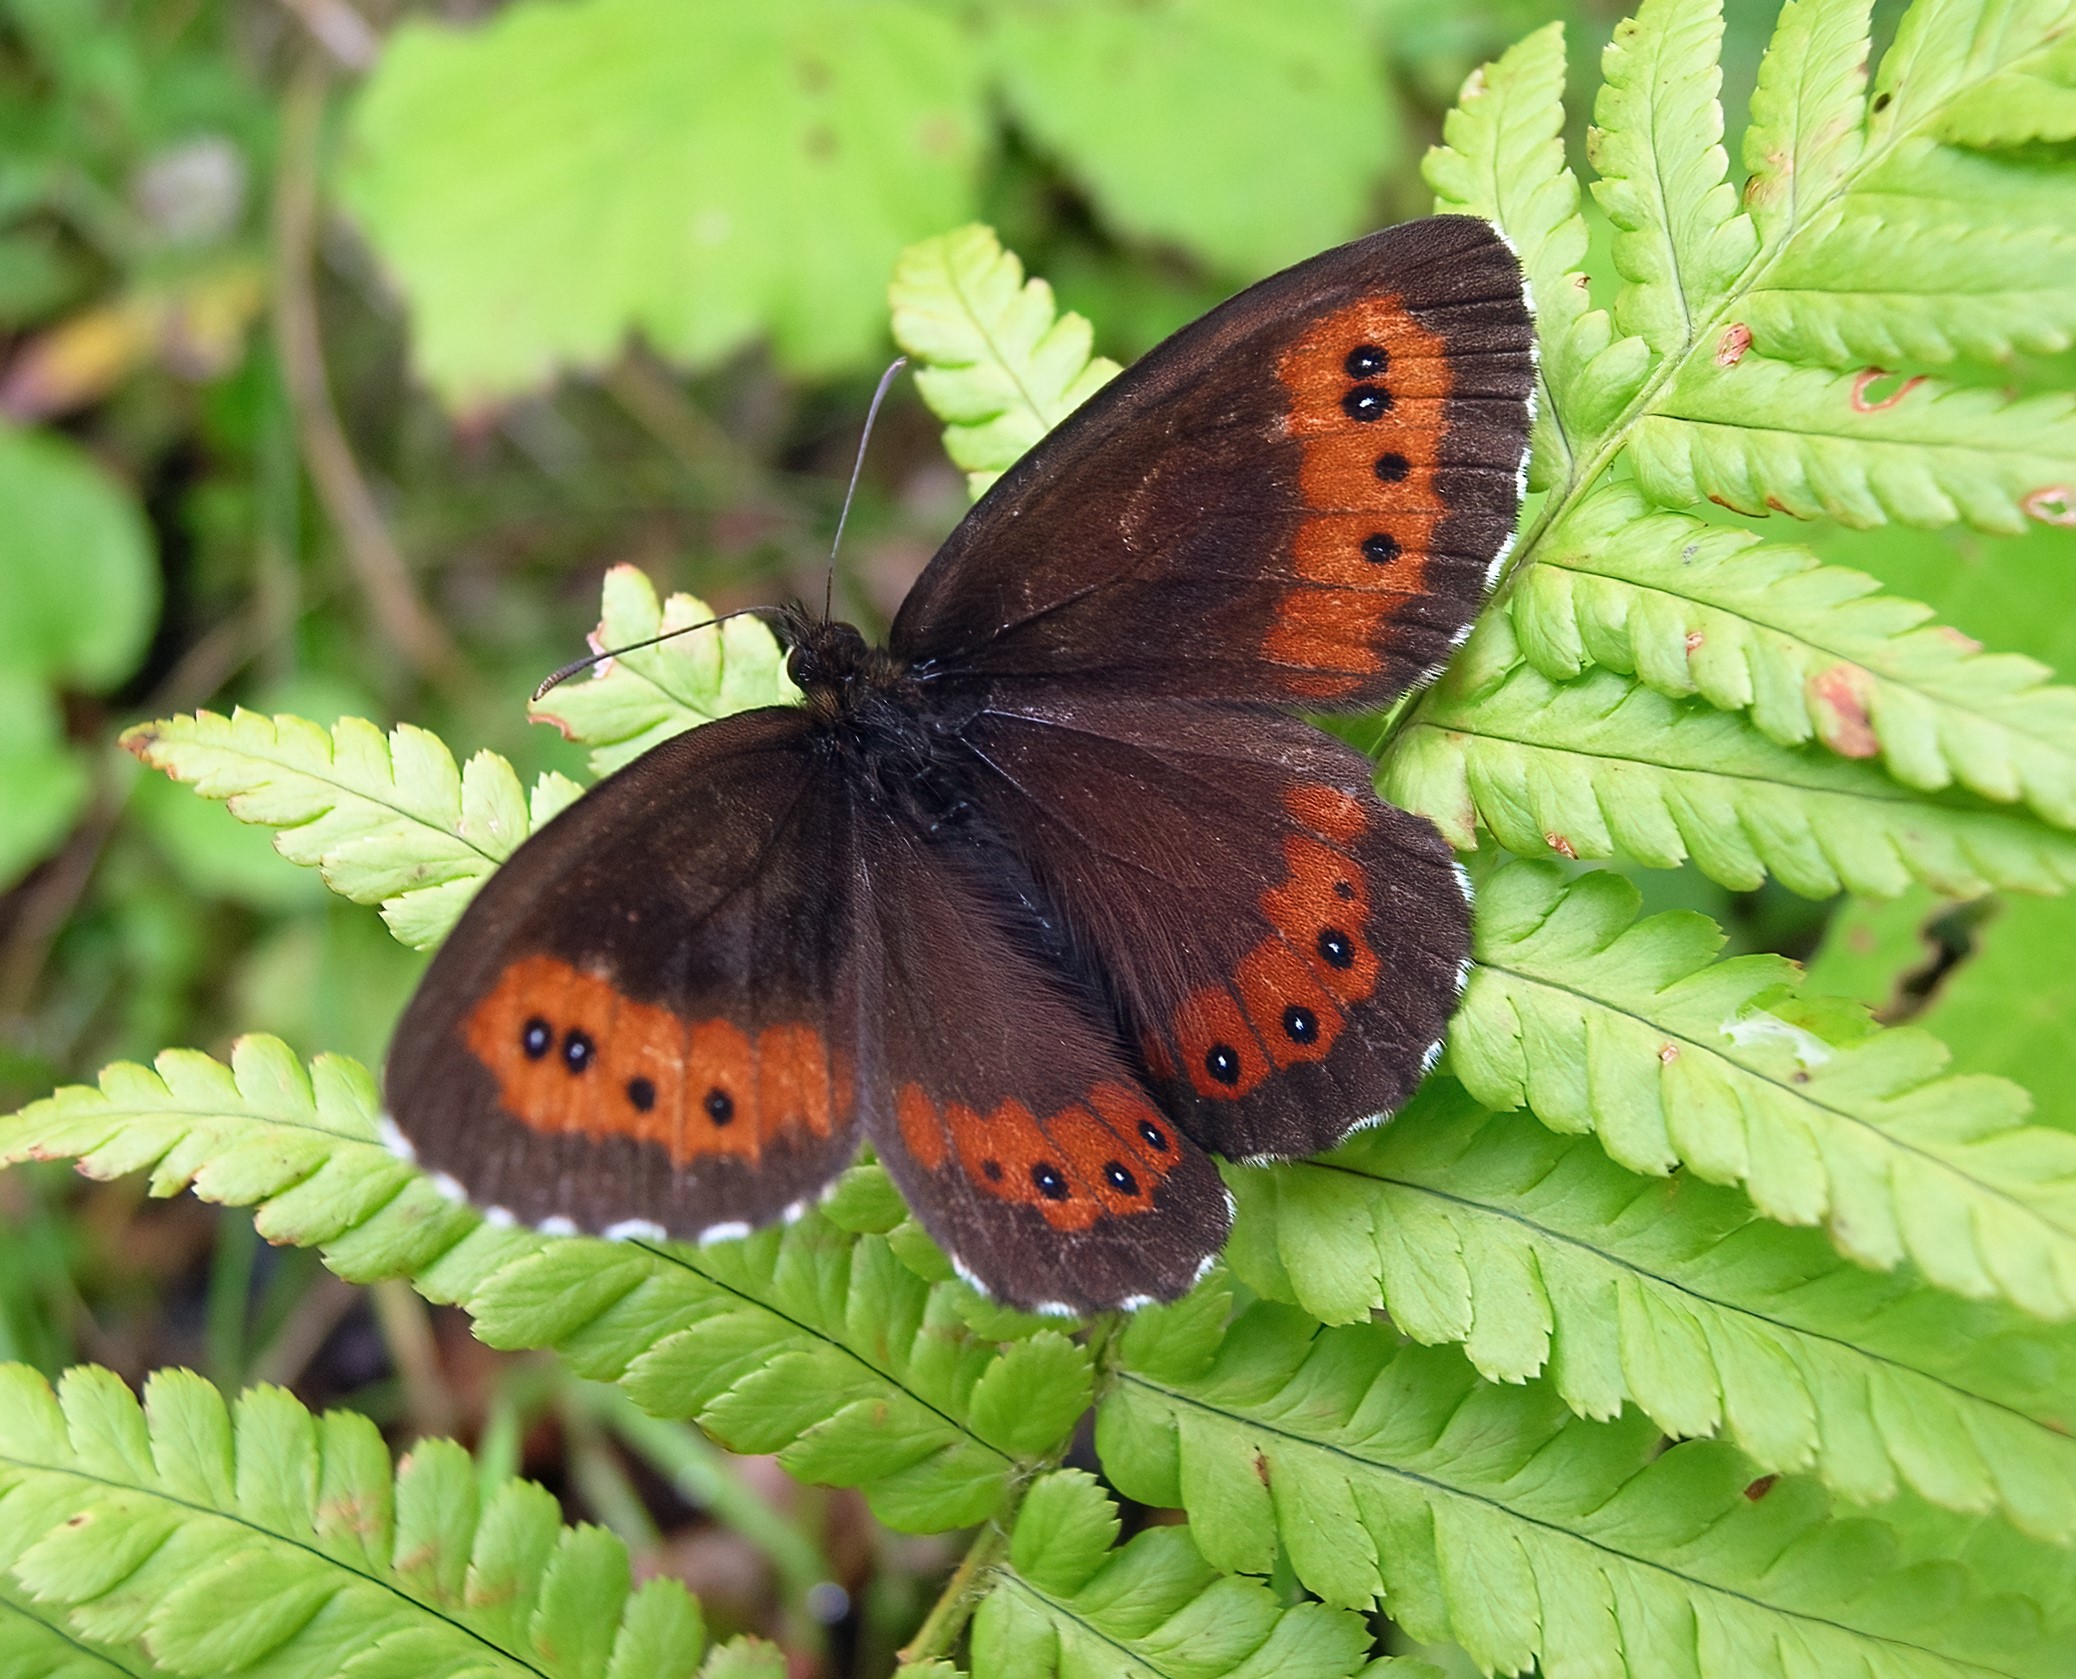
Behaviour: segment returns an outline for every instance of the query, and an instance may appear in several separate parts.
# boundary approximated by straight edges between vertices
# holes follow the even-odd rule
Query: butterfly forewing
[[[562,1221],[578,1229],[692,1237],[750,1229],[816,1192],[856,1150],[858,997],[854,906],[844,889],[855,848],[849,791],[814,754],[802,711],[746,713],[675,737],[605,782],[535,836],[489,880],[421,983],[395,1037],[386,1077],[391,1116],[424,1165],[455,1180],[473,1200],[531,1223]]]
[[[1317,257],[1244,292],[1163,343],[1062,424],[978,503],[911,591],[894,626],[892,647],[948,679],[1060,680],[1091,689],[1340,708],[1381,705],[1439,668],[1476,613],[1517,516],[1534,376],[1531,323],[1517,260],[1489,224],[1445,216],[1396,227]]]

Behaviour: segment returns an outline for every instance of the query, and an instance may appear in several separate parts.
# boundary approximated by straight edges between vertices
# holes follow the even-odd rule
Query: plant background
[[[585,0],[569,8],[356,9],[345,0],[0,0],[0,1112],[121,1058],[258,1031],[374,1064],[421,959],[247,828],[114,748],[126,724],[204,706],[417,722],[537,772],[582,769],[581,749],[522,721],[522,696],[594,623],[601,575],[622,562],[722,608],[816,594],[844,473],[887,341],[884,282],[902,246],[975,217],[989,222],[1124,361],[1249,278],[1430,202],[1416,169],[1467,71],[1544,21],[1567,23],[1576,162],[1601,50],[1624,7],[1531,0],[988,4],[738,6],[733,0]],[[0,1355],[50,1372],[89,1359],[130,1378],[184,1364],[230,1391],[262,1378],[369,1415],[394,1444],[449,1433],[626,1538],[641,1570],[683,1577],[717,1629],[770,1635],[807,1671],[878,1671],[957,1555],[951,1540],[890,1534],[850,1491],[799,1486],[767,1459],[721,1457],[689,1430],[647,1421],[544,1356],[496,1354],[398,1282],[362,1289],[255,1235],[251,1216],[51,1167],[0,1175]],[[1702,908],[1743,948],[1807,960],[1822,989],[1933,1027],[1966,1069],[2016,1078],[2048,1125],[2076,1126],[2076,912],[2065,900],[1810,902],[1773,886],[1732,894],[1691,870],[1634,872],[1648,908]],[[2076,668],[2076,531],[2041,528],[2017,539],[1815,523],[1793,537],[1879,579],[1989,646]],[[838,610],[876,631],[967,499],[932,418],[905,384],[883,417],[837,578]],[[1775,15],[1767,0],[1730,0],[1722,98],[1736,123]],[[1589,198],[1590,271],[1611,285],[1607,226]],[[1877,51],[1902,8],[1876,7]]]

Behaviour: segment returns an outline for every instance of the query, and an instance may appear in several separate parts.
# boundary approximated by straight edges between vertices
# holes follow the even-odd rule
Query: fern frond
[[[149,1679],[155,1668],[142,1656],[89,1644],[70,1631],[62,1609],[39,1605],[9,1579],[0,1585],[0,1679]]]
[[[1623,331],[1638,334],[1661,357],[1685,352],[1756,250],[1756,236],[1730,185],[1718,93],[1722,20],[1719,0],[1646,0],[1633,17],[1618,23],[1603,59],[1604,84],[1598,96],[1587,153],[1600,177],[1592,190],[1617,230],[1612,247],[1615,265],[1627,282],[1615,297],[1614,318]]]
[[[1073,1470],[1051,1473],[1033,1485],[1018,1514],[1008,1554],[976,1614],[972,1634],[972,1671],[998,1679],[1046,1679],[1114,1672],[1188,1679],[1335,1679],[1367,1671],[1371,1633],[1355,1615],[1314,1603],[1287,1605],[1261,1583],[1222,1574],[1203,1558],[1187,1529],[1157,1526],[1113,1550],[1119,1529],[1117,1509],[1092,1476]]]
[[[1607,311],[1591,309],[1584,276],[1579,270],[1588,243],[1576,179],[1566,163],[1563,141],[1565,60],[1563,25],[1554,22],[1518,43],[1494,63],[1474,73],[1444,124],[1444,144],[1429,150],[1422,174],[1436,194],[1435,210],[1481,216],[1505,228],[1524,266],[1536,315],[1539,393],[1532,437],[1531,487],[1541,489],[1570,482],[1577,465],[1566,421],[1596,404],[1617,408],[1644,375],[1649,353],[1641,337],[1616,341]]]
[[[1692,860],[1710,878],[1737,889],[1755,888],[1769,872],[1797,893],[1821,898],[1842,889],[1891,897],[1916,880],[1961,898],[1998,888],[2054,893],[2076,882],[2076,838],[1958,794],[1915,796],[1870,765],[1770,742],[1743,716],[1668,699],[1639,682],[1603,669],[1557,684],[1518,659],[1509,617],[1495,614],[1484,620],[1458,664],[1428,696],[1385,760],[1385,789],[1392,801],[1431,817],[1458,849],[1474,849],[1479,822],[1517,855],[1580,858],[1623,856],[1657,868]]]
[[[2065,34],[1952,103],[1940,128],[1941,137],[1956,144],[1973,147],[2011,147],[2037,142],[2062,142],[2076,137],[2076,39]]]
[[[1809,550],[1648,508],[1631,485],[1615,483],[1579,504],[1547,537],[1506,603],[1523,654],[1546,677],[1569,680],[1593,663],[1639,677],[1655,691],[1676,698],[1698,694],[1720,709],[1746,709],[1765,736],[1788,747],[1816,739],[1847,757],[1880,756],[1891,774],[1908,786],[1934,792],[1956,781],[1988,799],[2025,802],[2057,825],[2076,826],[2076,689],[2049,685],[2050,671],[2024,656],[1985,653],[1963,635],[1927,624],[1931,609],[1879,593],[1879,583],[1859,572],[1824,566]]]
[[[463,1306],[492,1345],[555,1348],[581,1375],[617,1382],[654,1415],[693,1419],[734,1449],[774,1453],[802,1478],[863,1487],[876,1512],[897,1528],[944,1529],[983,1520],[1026,1465],[1054,1449],[1089,1403],[1088,1353],[1053,1329],[998,1347],[966,1327],[959,1287],[929,1285],[898,1259],[884,1236],[848,1234],[817,1212],[744,1240],[695,1248],[557,1237],[490,1225],[444,1197],[379,1142],[377,1094],[365,1070],[341,1057],[322,1057],[306,1072],[278,1040],[250,1036],[237,1044],[229,1068],[193,1051],[166,1051],[151,1069],[119,1063],[103,1071],[100,1088],[70,1087],[0,1123],[0,1163],[69,1157],[94,1178],[148,1170],[155,1195],[192,1189],[216,1203],[254,1207],[256,1226],[272,1243],[322,1247],[327,1264],[353,1281],[406,1275],[428,1298]]]
[[[1779,998],[1795,972],[1782,958],[1758,955],[1712,962],[1722,935],[1705,917],[1677,911],[1636,921],[1637,892],[1618,876],[1596,871],[1568,884],[1550,867],[1521,866],[1500,871],[1480,889],[1475,971],[1451,1036],[1451,1066],[1473,1095],[1495,1110],[1526,1106],[1556,1131],[1593,1131],[1613,1158],[1632,1171],[1662,1174],[1682,1165],[1713,1182],[1740,1184],[1766,1216],[1790,1224],[1823,1223],[1842,1252],[1865,1265],[1887,1269],[1908,1258],[1937,1286],[1973,1298],[2001,1297],[2042,1318],[2076,1317],[2076,1135],[2023,1123],[2029,1101],[2008,1080],[1945,1074],[1945,1047],[1916,1029],[1887,1029],[1850,1043],[1832,1043],[1797,1025]]]
[[[143,1407],[113,1374],[90,1367],[69,1372],[57,1393],[25,1366],[0,1366],[0,1560],[39,1603],[66,1607],[72,1628],[96,1645],[143,1648],[161,1671],[210,1679],[226,1673],[375,1675],[405,1671],[592,1679],[692,1679],[705,1638],[698,1606],[676,1580],[655,1579],[634,1590],[625,1547],[601,1528],[564,1528],[553,1496],[534,1484],[512,1480],[480,1507],[473,1463],[451,1441],[422,1442],[395,1472],[373,1423],[354,1412],[313,1417],[282,1389],[254,1388],[231,1407],[202,1379],[177,1370],[152,1377]]]
[[[569,738],[591,747],[590,768],[601,778],[679,732],[749,708],[797,703],[799,695],[785,672],[785,655],[764,620],[746,615],[648,647],[624,653],[594,668],[592,676],[568,681],[528,708],[532,720],[553,724]],[[589,639],[594,651],[626,646],[712,619],[712,610],[696,596],[678,592],[659,604],[653,583],[638,567],[612,566],[602,583],[601,621]]]
[[[2076,468],[2076,398],[2058,394],[2010,402],[1999,392],[1916,380],[1885,395],[1869,393],[1872,375],[1794,366],[1753,351],[1734,360],[1691,356],[1634,429],[1628,442],[1639,485],[1652,500],[1675,507],[1708,500],[1754,515],[1774,511],[1865,527],[1891,521],[1931,528],[1958,522],[2009,535],[2026,530],[2042,492],[2068,483]]]
[[[1786,0],[1760,67],[1743,142],[1743,158],[1749,175],[1744,199],[1764,252],[1801,230],[1809,207],[1824,203],[1842,184],[1862,151],[1871,0]]]
[[[2054,1673],[2076,1655],[2065,1629],[2042,1630],[2042,1609],[1942,1561],[1900,1565],[1898,1536],[1877,1522],[1838,1514],[1814,1481],[1756,1482],[1748,1459],[1721,1442],[1690,1442],[1660,1454],[1657,1426],[1635,1412],[1614,1424],[1577,1419],[1546,1382],[1513,1387],[1483,1383],[1456,1351],[1406,1346],[1383,1324],[1324,1329],[1291,1308],[1258,1303],[1227,1327],[1216,1291],[1139,1314],[1118,1338],[1115,1381],[1100,1409],[1096,1441],[1108,1476],[1131,1498],[1185,1508],[1205,1555],[1227,1569],[1261,1573],[1279,1560],[1326,1602],[1360,1607],[1376,1599],[1415,1639],[1456,1641],[1488,1672],[1694,1674],[1699,1679],[1753,1679],[1841,1673],[1933,1679]]]
[[[912,246],[901,257],[888,293],[894,338],[918,362],[917,387],[931,409],[946,422],[943,443],[952,461],[967,472],[970,491],[976,498],[1050,430],[1118,372],[1117,363],[1092,354],[1091,325],[1077,313],[1058,314],[1050,286],[1039,278],[1026,281],[1022,264],[986,226],[971,225]]]
[[[576,795],[566,778],[545,774],[528,797],[507,759],[481,751],[461,770],[438,737],[406,723],[387,734],[359,718],[342,718],[331,730],[292,716],[269,717],[240,709],[228,718],[206,711],[139,725],[123,734],[122,743],[142,761],[224,802],[240,820],[278,829],[274,846],[288,861],[318,868],[330,888],[355,902],[376,904],[401,943],[427,949],[442,939],[482,881],[533,829]]]
[[[1227,1262],[1255,1293],[1294,1304],[1328,1324],[1362,1321],[1380,1307],[1403,1332],[1425,1345],[1457,1340],[1485,1378],[1517,1383],[1545,1372],[1574,1413],[1606,1420],[1634,1404],[1674,1439],[1723,1435],[1768,1473],[1810,1471],[1853,1502],[1878,1504],[1908,1485],[1932,1502],[1963,1512],[2000,1509],[2025,1530],[2054,1542],[2076,1535],[2076,1446],[2063,1429],[2067,1395],[2076,1380],[2076,1339],[2001,1308],[1960,1302],[1903,1273],[1873,1274],[1840,1259],[1820,1235],[1764,1221],[1741,1193],[1700,1183],[1645,1179],[1617,1165],[1589,1138],[1556,1136],[1526,1116],[1493,1116],[1444,1079],[1432,1082],[1399,1118],[1316,1160],[1226,1174],[1240,1207]]]

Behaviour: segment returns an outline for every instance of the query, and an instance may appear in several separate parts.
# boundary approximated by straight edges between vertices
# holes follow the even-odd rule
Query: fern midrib
[[[1879,1141],[1884,1147],[1913,1156],[1934,1169],[1960,1179],[1982,1195],[2005,1204],[2013,1212],[2046,1228],[2062,1241],[2076,1241],[2076,1227],[2066,1226],[2047,1215],[2041,1207],[1966,1171],[1955,1161],[1926,1149],[1848,1110],[1817,1098],[1808,1086],[1796,1086],[1783,1082],[1658,1019],[1642,1015],[1611,1000],[1481,957],[1476,965],[1646,1028],[1650,1033],[1688,1047],[1732,1073],[1754,1081],[1802,1105],[1843,1122]]]
[[[707,1287],[780,1320],[808,1339],[829,1347],[940,1418],[952,1431],[984,1448],[1013,1469],[1018,1460],[985,1441],[960,1420],[924,1396],[897,1375],[878,1366],[845,1343],[805,1323],[771,1303],[750,1295],[690,1263],[680,1254],[639,1240],[624,1244],[689,1273]],[[323,1138],[340,1148],[365,1149],[383,1163],[403,1166],[378,1140],[350,1136],[305,1120],[287,1119],[251,1112],[178,1108],[126,1109],[111,1105],[94,1109],[91,1119],[124,1125],[142,1122],[247,1125],[292,1130]],[[261,1205],[291,1191],[323,1169],[333,1156],[328,1156],[294,1181],[270,1190],[253,1205]],[[339,1233],[334,1241],[374,1223],[394,1202],[395,1195]],[[417,1176],[410,1173],[399,1184],[399,1196]]]
[[[717,1291],[788,1324],[803,1337],[826,1346],[839,1353],[870,1374],[875,1381],[885,1383],[941,1419],[951,1430],[997,1457],[1008,1470],[1020,1467],[1017,1459],[981,1438],[972,1428],[915,1390],[904,1379],[877,1365],[844,1342],[804,1322],[771,1303],[750,1295],[693,1265],[683,1255],[639,1240],[626,1243],[682,1269]]]
[[[151,1667],[140,1669],[118,1658],[118,1651],[84,1642],[62,1625],[32,1613],[16,1600],[12,1589],[0,1590],[0,1614],[12,1613],[87,1659],[98,1662],[112,1672],[128,1675],[133,1679],[150,1679],[160,1671]]]
[[[1004,1568],[996,1574],[997,1583],[1015,1588],[1051,1618],[1069,1622],[1112,1651],[1125,1665],[1118,1672],[1147,1675],[1154,1679],[1176,1679],[1175,1675],[1154,1666],[1129,1645],[1101,1629],[1059,1599],[1033,1585],[1012,1568]]]
[[[307,763],[287,761],[242,744],[213,744],[196,741],[188,744],[202,745],[230,757],[247,759],[333,790],[342,795],[388,811],[416,826],[469,849],[495,868],[508,854],[489,852],[458,830],[363,788],[317,771]],[[288,833],[295,833],[322,821],[337,809],[337,804],[302,823],[256,823]],[[429,880],[414,882],[403,890],[410,892],[443,883]],[[249,788],[223,797],[225,802],[261,789]],[[457,825],[462,819],[460,800],[460,780],[457,772]],[[176,775],[175,780],[195,779]]]
[[[1989,727],[2021,735],[2076,763],[2076,743],[2027,724],[2036,711],[2031,703],[2044,685],[2001,695],[2020,715],[2008,718],[1983,709],[1969,697],[1930,686],[1926,681],[1903,676],[1875,661],[1884,652],[1898,644],[1900,637],[1880,639],[1870,648],[1856,652],[1837,646],[1809,632],[1808,623],[1825,621],[1836,608],[1825,609],[1824,619],[1784,622],[1760,616],[1749,606],[1734,606],[1700,594],[1682,594],[1664,586],[1583,563],[1585,557],[1550,557],[1541,562],[1553,569],[1612,582],[1642,594],[1718,612],[1801,645],[1822,656],[1864,669],[1885,683],[1913,692],[1938,708],[1962,713]],[[1608,665],[1620,673],[1641,678],[1637,670]],[[1958,658],[1950,668],[1958,670],[1967,660]],[[1750,702],[1738,709],[1751,710]]]
[[[1659,1284],[1697,1302],[1778,1330],[1784,1339],[1800,1338],[1824,1343],[1866,1361],[1918,1376],[1971,1402],[1991,1407],[2048,1435],[2060,1448],[2076,1445],[2062,1429],[2000,1398],[1966,1387],[1949,1376],[1930,1371],[1841,1336],[1783,1319],[1757,1308],[1715,1296],[1694,1285],[1638,1265],[1575,1234],[1555,1228],[1522,1212],[1448,1191],[1414,1179],[1358,1169],[1323,1159],[1299,1164],[1390,1185],[1502,1219],[1601,1260],[1611,1268]],[[1638,1177],[1640,1187],[1651,1188],[1651,1180]]]
[[[301,1552],[326,1566],[365,1581],[416,1612],[445,1623],[486,1650],[543,1679],[558,1679],[553,1671],[507,1649],[447,1611],[411,1594],[391,1579],[351,1563],[313,1543],[262,1524],[241,1513],[183,1498],[158,1486],[114,1480],[71,1465],[49,1464],[0,1452],[0,1461],[26,1474],[41,1474],[67,1478],[115,1493],[128,1493],[153,1499],[198,1518],[222,1520],[275,1543]]]
[[[944,270],[946,287],[957,300],[962,313],[996,368],[1006,376],[1017,396],[1040,429],[1041,438],[1060,416],[1048,417],[1045,409],[1023,381],[1017,361],[1003,350],[963,285],[956,265],[946,262]],[[1056,309],[1052,321],[1040,337],[1040,342],[1058,323]],[[1014,289],[1019,298],[1028,285],[1028,281]],[[976,367],[984,365],[977,359],[965,366]],[[968,421],[968,425],[983,424],[987,421]]]
[[[1663,393],[1787,256],[1797,237],[1825,207],[1847,197],[1906,141],[1930,129],[1950,105],[2009,67],[2002,62],[1948,91],[1911,128],[1893,124],[1883,136],[1866,135],[1867,145],[1825,198],[1808,208],[1804,220],[1783,230],[1770,249],[1763,243],[1742,272],[1731,281],[1713,314],[1679,355],[1662,357],[1608,428],[1582,468],[1571,454],[1572,476],[1552,489],[1514,549],[1512,558],[1486,606],[1488,613],[1508,599],[1515,577],[1540,559],[1540,544],[1551,529],[1596,485],[1628,443],[1636,424],[1650,413]],[[1377,756],[1384,759],[1411,728],[1425,720],[1436,690],[1400,714]],[[1864,133],[1867,120],[1864,92],[1861,119]]]
[[[1869,1631],[1830,1617],[1779,1604],[1678,1569],[1658,1559],[1642,1556],[1553,1520],[1519,1510],[1496,1495],[1450,1483],[1435,1475],[1365,1456],[1351,1446],[1290,1430],[1176,1389],[1133,1370],[1123,1370],[1120,1379],[1246,1431],[1262,1435],[1356,1466],[1361,1471],[1393,1477],[1442,1496],[1472,1502],[1510,1521],[1587,1548],[1673,1582],[1685,1591],[1710,1594],[1740,1603],[1761,1614],[1834,1630],[1851,1639],[1914,1653],[1960,1673],[1982,1675],[1986,1679],[2026,1679],[2016,1668],[1991,1668],[1894,1634]],[[1570,1427],[1595,1426],[1574,1421]],[[1436,1437],[1448,1431],[1445,1422]]]

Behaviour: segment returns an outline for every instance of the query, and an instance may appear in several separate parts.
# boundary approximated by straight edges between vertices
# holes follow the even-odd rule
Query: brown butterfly
[[[1062,424],[972,508],[907,596],[882,651],[848,625],[788,614],[789,670],[806,703],[747,712],[680,734],[607,779],[527,842],[483,888],[426,974],[398,1029],[385,1079],[391,1115],[417,1159],[485,1205],[546,1229],[691,1240],[737,1235],[805,1208],[868,1139],[930,1234],[981,1288],[1025,1309],[1084,1312],[1179,1296],[1218,1253],[1232,1214],[1211,1154],[1254,1160],[1307,1156],[1399,1107],[1431,1064],[1466,973],[1470,923],[1464,879],[1433,826],[1376,799],[1369,760],[1281,709],[1375,709],[1433,676],[1467,631],[1518,518],[1534,375],[1530,311],[1514,254],[1483,221],[1443,216],[1372,234],[1255,285],[1164,342]]]

